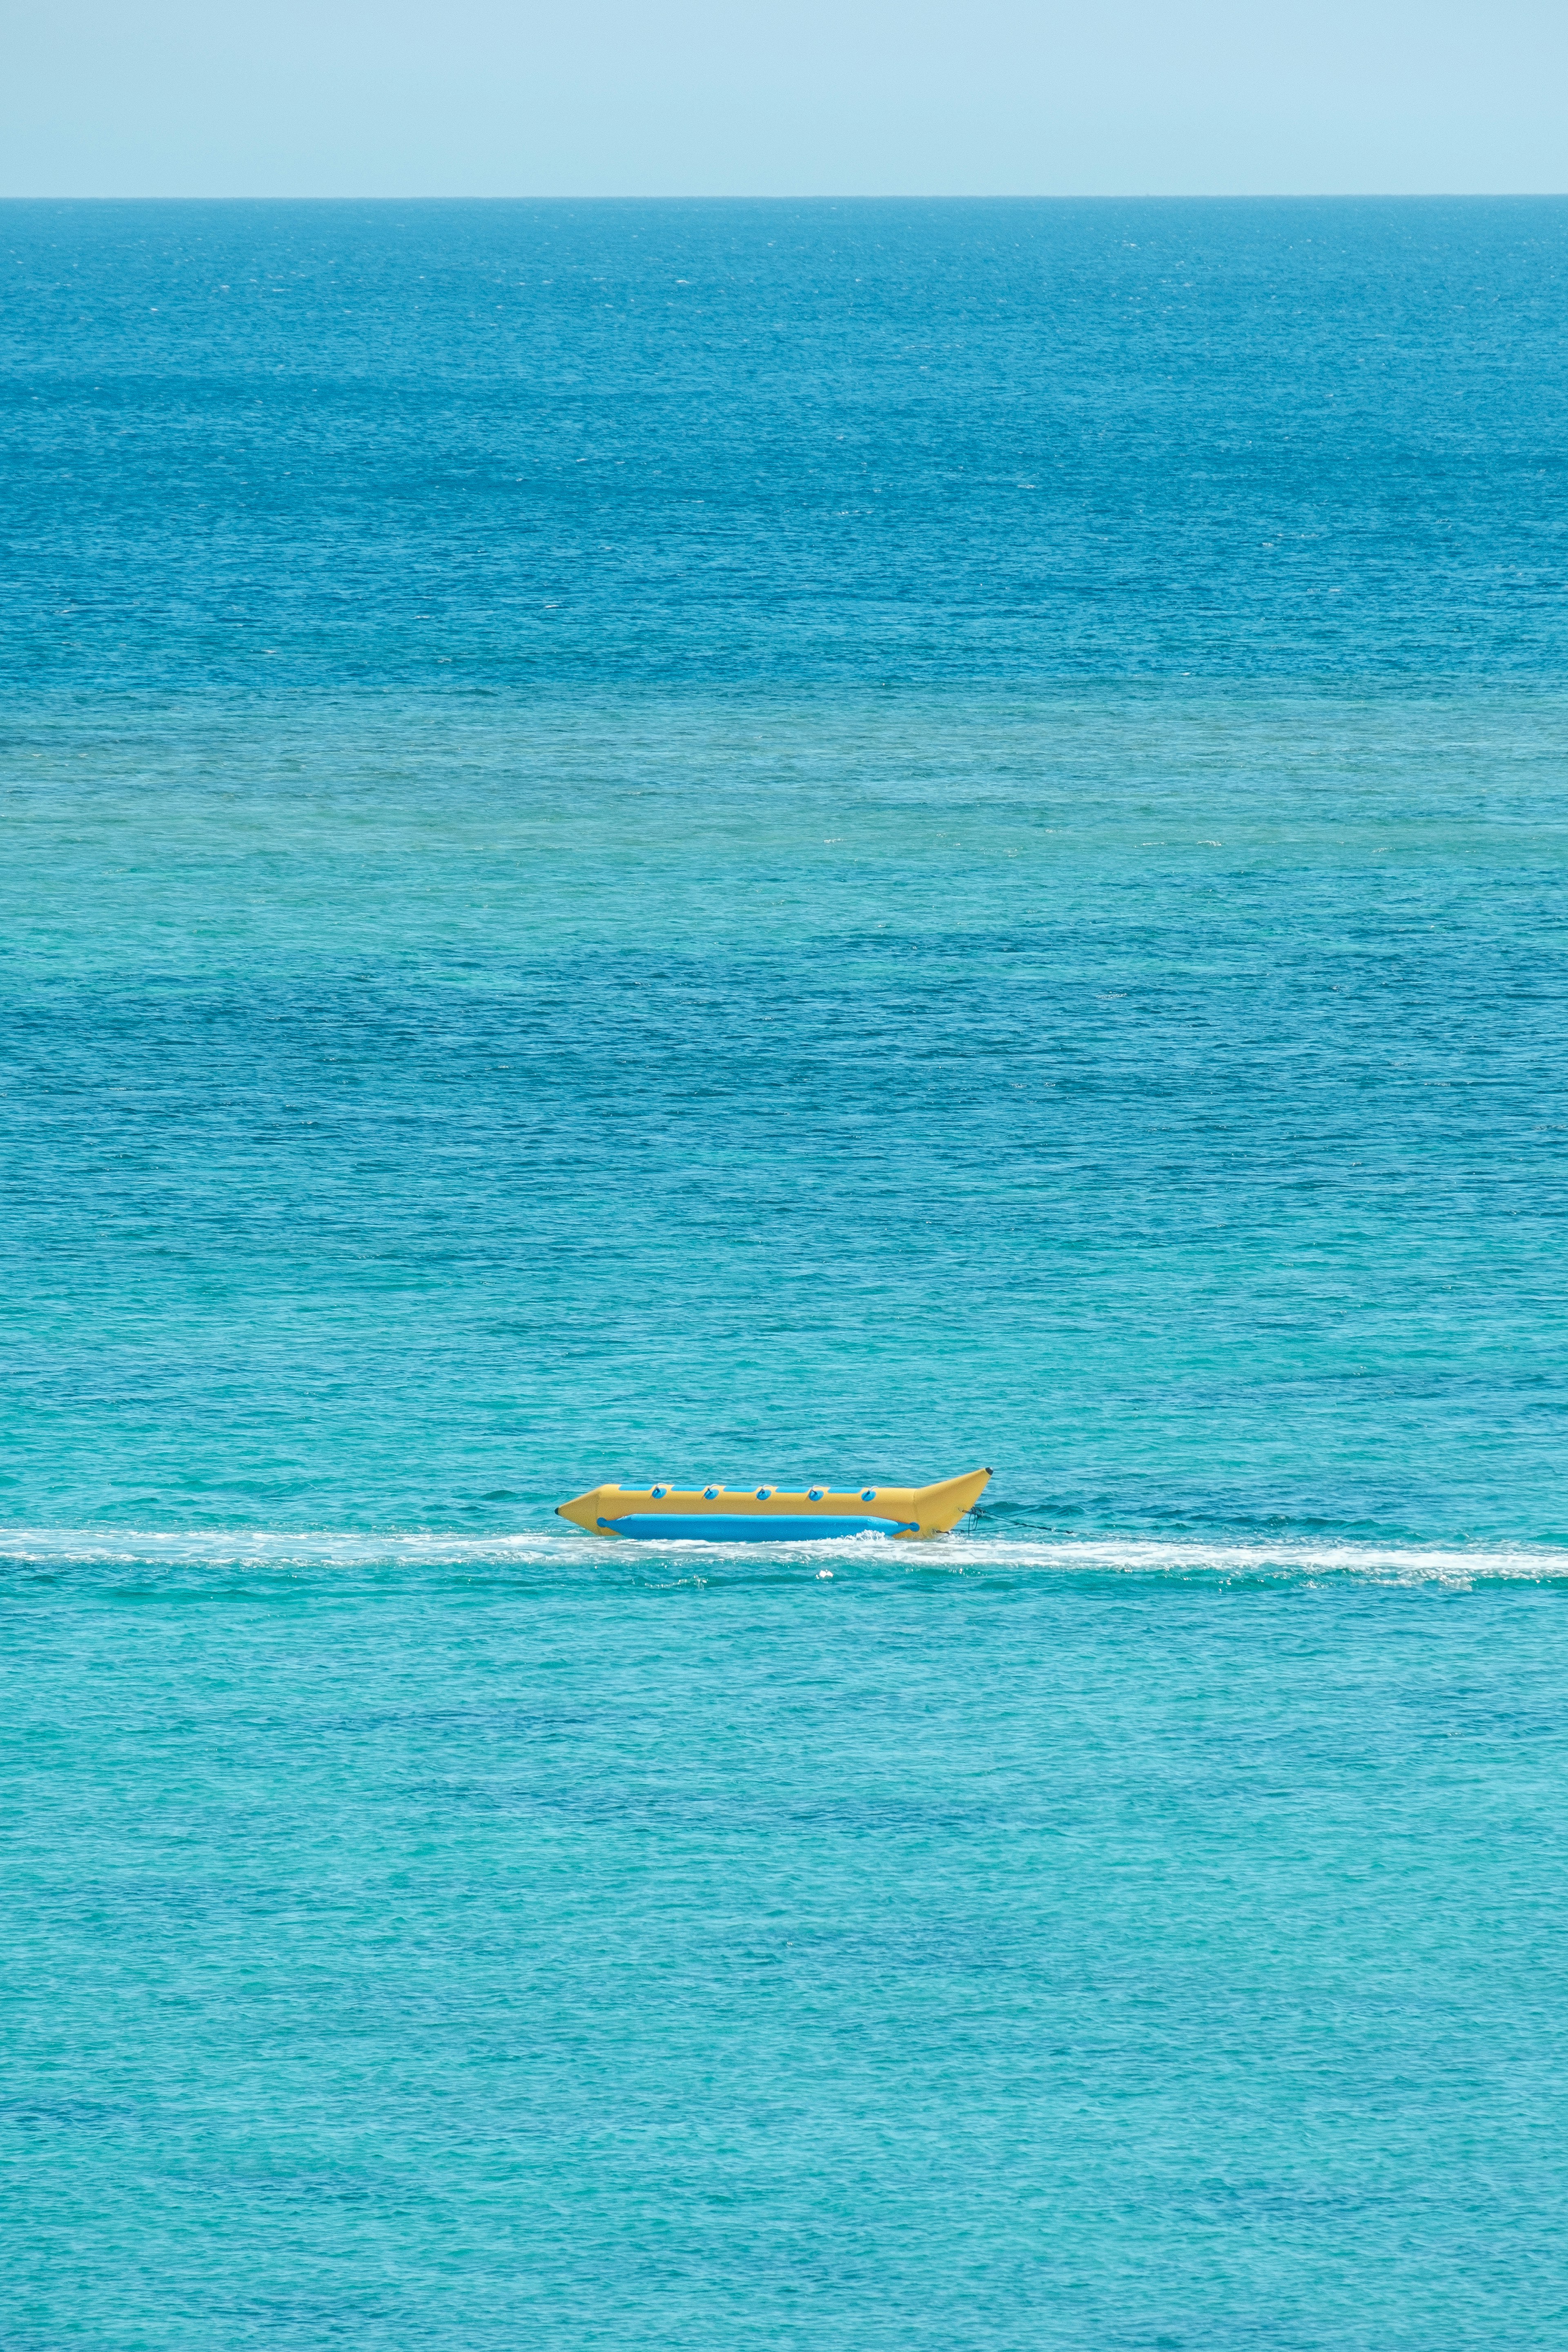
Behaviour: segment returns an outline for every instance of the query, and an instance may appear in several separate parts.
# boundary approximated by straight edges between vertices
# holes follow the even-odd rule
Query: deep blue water
[[[4,541],[0,1503],[4,1658],[0,2341],[5,2352],[255,2347],[1191,2347],[1217,2352],[1552,2346],[1568,2326],[1565,1902],[1564,852],[1568,850],[1568,202],[1454,203],[0,205]],[[969,1529],[932,1548],[601,1547],[562,1531],[552,1505],[597,1481],[924,1480],[987,1461],[998,1475]]]

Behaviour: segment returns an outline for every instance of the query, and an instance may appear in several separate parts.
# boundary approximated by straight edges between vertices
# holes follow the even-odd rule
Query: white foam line
[[[1003,1539],[984,1546],[986,1560],[1023,1568],[1152,1574],[1201,1572],[1222,1575],[1354,1575],[1384,1579],[1468,1580],[1479,1577],[1568,1578],[1568,1549],[1559,1546],[1506,1545],[1446,1546],[1347,1540],[1282,1539],[1260,1542],[1082,1538],[1049,1542]]]
[[[190,1530],[0,1528],[0,1560],[209,1566],[300,1566],[456,1565],[545,1560],[559,1565],[564,1540],[552,1534],[472,1536],[322,1530]]]
[[[877,1535],[805,1543],[595,1543],[578,1535],[543,1531],[483,1537],[427,1532],[22,1528],[0,1529],[0,1559],[13,1564],[291,1570],[374,1567],[636,1568],[640,1561],[732,1567],[834,1560],[956,1570],[1275,1578],[1356,1577],[1380,1581],[1466,1583],[1479,1580],[1568,1578],[1568,1549],[1560,1546],[1402,1544],[1344,1540],[1212,1541],[1101,1537],[1039,1540],[987,1534],[953,1536],[919,1544],[895,1544]]]

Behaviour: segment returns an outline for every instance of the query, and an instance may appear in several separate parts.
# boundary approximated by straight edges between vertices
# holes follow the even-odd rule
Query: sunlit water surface
[[[5,1675],[0,2185],[5,2352],[231,2347],[1157,2347],[1273,2352],[1546,2347],[1568,2329],[1564,1884],[1568,1514],[1564,1493],[1564,205],[0,207],[8,475],[0,952],[5,1090],[0,1569]],[[596,1482],[925,1480],[989,1463],[979,1514],[935,1545],[612,1547],[564,1532],[553,1503]]]

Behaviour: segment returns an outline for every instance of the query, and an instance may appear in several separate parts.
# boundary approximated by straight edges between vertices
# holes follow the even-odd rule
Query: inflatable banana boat
[[[605,1484],[557,1507],[557,1515],[593,1533],[636,1539],[704,1539],[716,1542],[817,1540],[871,1533],[895,1538],[928,1537],[948,1532],[977,1500],[993,1473],[986,1468],[920,1488],[868,1486],[857,1491],[837,1491],[819,1485],[799,1493],[762,1486],[751,1490],[715,1486],[689,1490],[661,1485],[640,1490]]]

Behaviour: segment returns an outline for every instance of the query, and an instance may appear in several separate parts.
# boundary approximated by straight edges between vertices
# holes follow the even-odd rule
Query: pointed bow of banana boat
[[[714,1485],[700,1489],[658,1485],[643,1490],[605,1484],[556,1507],[558,1516],[592,1533],[637,1539],[703,1539],[719,1542],[816,1540],[873,1532],[895,1538],[930,1537],[950,1531],[984,1490],[993,1472],[986,1468],[919,1488],[868,1484],[858,1489],[836,1490],[824,1484],[796,1492],[764,1486],[739,1490]]]

